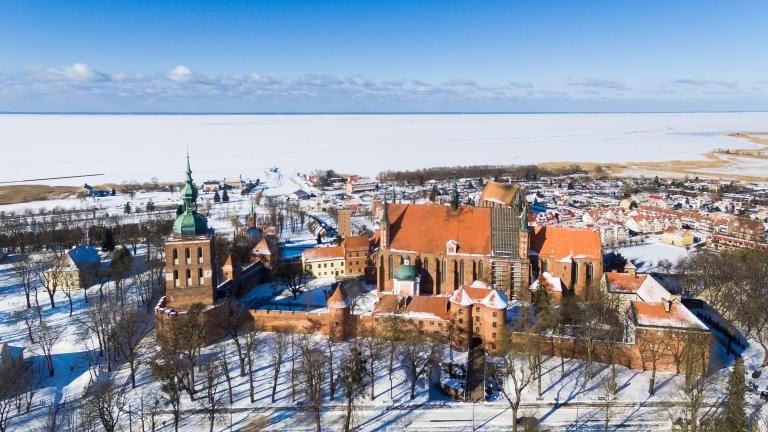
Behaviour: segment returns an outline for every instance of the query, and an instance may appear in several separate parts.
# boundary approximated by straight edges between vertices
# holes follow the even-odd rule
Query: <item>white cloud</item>
[[[183,65],[177,65],[176,67],[169,71],[167,75],[170,80],[180,82],[184,82],[190,80],[193,76],[192,70],[187,67]]]
[[[87,64],[83,63],[74,63],[73,65],[63,68],[50,68],[46,71],[51,77],[68,79],[73,81],[88,82],[92,81],[103,80],[108,77],[104,74],[97,71]]]
[[[628,86],[623,82],[599,78],[589,77],[571,77],[566,82],[567,85],[571,86],[602,89],[613,90],[629,90]]]

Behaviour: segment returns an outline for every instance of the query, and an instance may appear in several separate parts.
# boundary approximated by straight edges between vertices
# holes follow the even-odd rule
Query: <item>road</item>
[[[435,403],[426,404],[362,405],[357,407],[355,424],[359,431],[417,431],[421,432],[436,431],[510,431],[512,416],[509,407],[503,402],[481,404]],[[542,402],[522,404],[518,416],[535,416],[541,418],[545,426],[553,430],[576,431],[603,430],[604,411],[599,402],[572,402],[562,405]],[[611,430],[617,428],[622,431],[667,431],[671,429],[670,410],[680,407],[680,402],[657,401],[644,403],[617,403],[612,406]],[[269,431],[314,431],[311,414],[296,406],[274,406],[267,408],[245,408],[232,410],[232,430],[243,430],[251,422],[259,422]],[[345,412],[342,404],[339,400],[337,405],[323,407],[322,416],[323,430],[340,430]],[[221,430],[229,430],[229,415],[226,420]],[[702,408],[704,413],[718,404],[713,403]],[[750,409],[757,409],[757,404]]]

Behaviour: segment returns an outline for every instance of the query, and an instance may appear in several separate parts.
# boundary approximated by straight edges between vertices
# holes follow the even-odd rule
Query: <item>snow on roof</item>
[[[628,273],[609,272],[604,274],[609,292],[624,293],[635,293],[641,301],[650,302],[659,302],[666,299],[667,300],[671,298],[671,293],[664,288],[657,280],[650,275],[644,274],[639,274],[635,276]]]
[[[460,287],[459,289],[455,291],[453,295],[449,298],[451,302],[462,306],[470,306],[473,304],[472,300],[469,296],[464,288]]]
[[[481,304],[489,308],[496,309],[506,309],[508,304],[507,299],[505,295],[495,290],[491,290],[491,291],[486,297],[482,299]]]
[[[702,323],[692,312],[679,302],[670,302],[669,307],[669,311],[666,311],[663,302],[652,302],[634,301],[631,302],[635,319],[638,326],[665,327],[672,328],[687,329],[708,330],[707,326]]]
[[[555,276],[549,272],[543,272],[540,277],[544,279],[545,289],[556,292],[563,292],[563,285],[562,281],[559,277]],[[539,279],[537,279],[531,284],[530,289],[533,290],[538,290],[541,284]]]
[[[79,269],[81,269],[89,265],[100,261],[100,257],[98,251],[90,245],[84,244],[76,247],[68,251],[67,254],[72,265]]]

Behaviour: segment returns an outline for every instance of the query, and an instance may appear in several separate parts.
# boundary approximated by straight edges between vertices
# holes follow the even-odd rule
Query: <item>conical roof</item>
[[[333,309],[340,309],[344,308],[349,307],[351,303],[349,299],[344,292],[341,284],[339,284],[327,301],[327,307]]]

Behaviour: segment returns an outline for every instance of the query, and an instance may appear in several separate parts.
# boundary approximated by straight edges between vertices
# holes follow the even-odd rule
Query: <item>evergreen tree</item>
[[[214,197],[213,196],[213,200],[215,203],[219,203],[221,202],[221,198],[218,192],[219,191],[216,191]]]
[[[745,394],[746,390],[745,379],[745,373],[743,359],[739,358],[735,363],[728,382],[728,398],[725,406],[723,422],[721,430],[725,432],[739,432],[748,430],[747,421],[745,410]]]
[[[433,185],[433,186],[430,192],[429,197],[430,202],[436,202],[438,193],[438,190],[436,185]]]
[[[111,229],[107,229],[104,233],[104,238],[102,242],[102,249],[105,251],[112,251],[114,250],[116,245],[115,241],[114,236]]]
[[[224,203],[229,202],[229,198],[227,190],[225,189],[223,193],[222,198],[221,198]]]
[[[110,195],[112,196],[116,196],[116,192],[115,188],[112,188],[111,191]]]
[[[146,205],[146,208],[147,212],[150,212],[155,210],[155,206],[154,202],[150,199],[149,199]]]
[[[131,207],[129,202],[126,202],[125,206],[124,207],[124,214],[130,214],[131,212]]]

